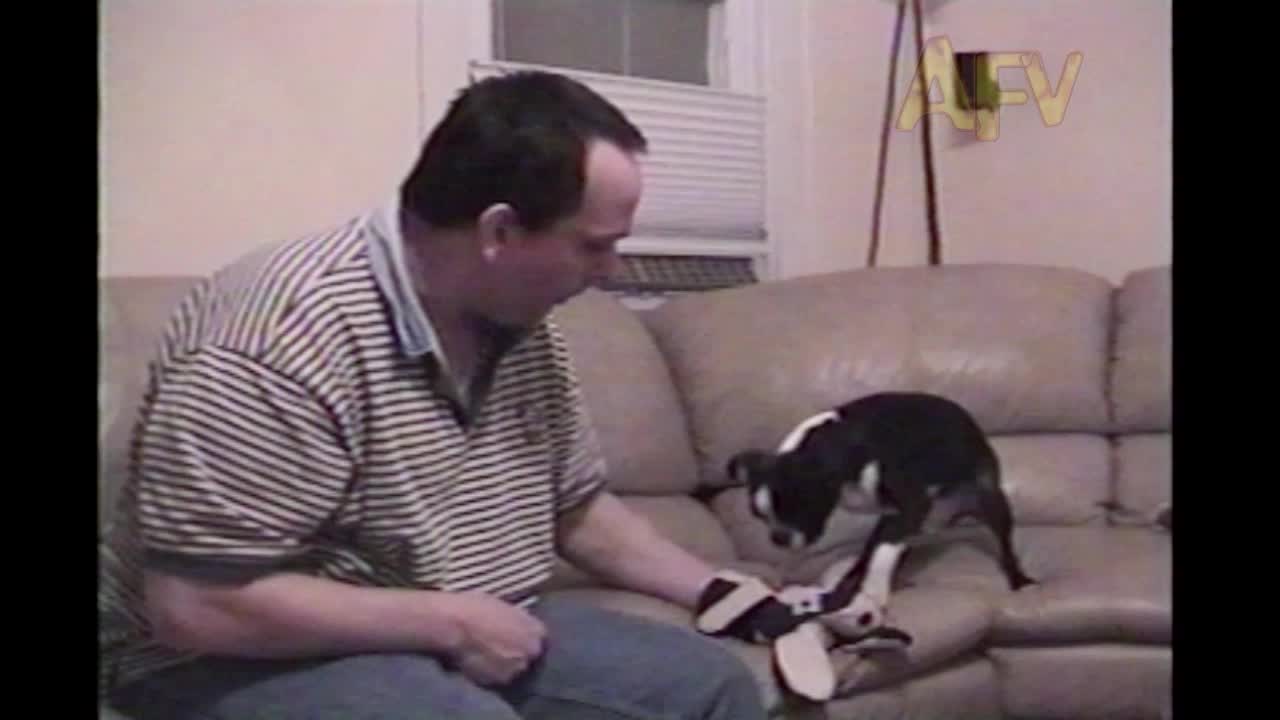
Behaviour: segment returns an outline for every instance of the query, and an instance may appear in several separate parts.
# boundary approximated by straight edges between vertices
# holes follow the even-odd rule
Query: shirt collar
[[[398,197],[393,197],[390,201],[370,213],[365,220],[369,238],[368,250],[375,279],[390,308],[394,332],[404,353],[411,358],[418,358],[437,351],[440,345],[435,331],[420,303],[408,273],[400,221],[400,205]]]

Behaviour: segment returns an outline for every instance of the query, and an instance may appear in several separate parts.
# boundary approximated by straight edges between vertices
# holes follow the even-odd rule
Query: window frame
[[[720,30],[723,44],[710,48],[709,69],[710,86],[753,95],[763,95],[764,17],[766,0],[717,0],[709,5],[709,28]],[[494,20],[491,0],[469,0],[466,4],[469,15],[469,59],[485,62],[495,60],[493,37]]]

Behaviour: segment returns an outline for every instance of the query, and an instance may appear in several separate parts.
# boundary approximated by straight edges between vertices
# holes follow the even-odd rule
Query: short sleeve
[[[342,502],[353,467],[336,422],[327,406],[299,383],[241,353],[208,348],[172,364],[154,384],[137,430],[132,484],[135,524],[148,567],[177,574],[222,579],[246,580],[295,562],[306,554],[315,535]]]
[[[555,507],[558,514],[575,508],[604,488],[607,468],[598,438],[584,401],[576,373],[563,340],[557,332],[553,332],[553,356],[557,379],[556,385],[558,397],[552,405],[558,409],[551,421],[553,425],[552,437],[557,439],[556,457],[557,493]]]

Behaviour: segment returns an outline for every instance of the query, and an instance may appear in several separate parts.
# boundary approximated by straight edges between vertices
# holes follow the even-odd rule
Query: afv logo
[[[998,75],[1000,68],[1023,68],[1045,125],[1050,128],[1063,122],[1067,106],[1083,63],[1082,52],[1073,52],[1068,55],[1055,92],[1051,86],[1040,53],[1034,52],[955,53],[949,40],[943,36],[929,40],[914,75],[912,85],[898,115],[897,127],[901,130],[912,130],[924,115],[938,113],[947,115],[956,129],[975,132],[980,140],[995,141],[999,135],[999,111],[1002,106],[1027,104],[1028,96],[1024,90],[1000,90]],[[940,83],[942,102],[927,101],[935,80]]]

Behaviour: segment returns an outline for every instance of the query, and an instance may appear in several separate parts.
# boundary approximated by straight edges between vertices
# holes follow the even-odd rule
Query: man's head
[[[442,122],[431,133],[415,166],[401,187],[401,206],[433,230],[464,230],[471,238],[481,271],[472,276],[470,309],[501,325],[529,327],[553,307],[616,271],[616,242],[629,234],[643,186],[636,156],[648,150],[644,136],[618,109],[586,86],[563,76],[540,72],[524,72],[482,80],[466,88],[452,103]]]

